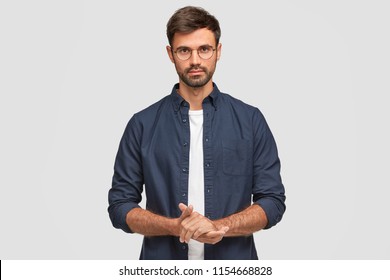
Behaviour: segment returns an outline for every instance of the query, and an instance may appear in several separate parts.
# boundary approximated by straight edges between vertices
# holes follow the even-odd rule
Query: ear
[[[167,45],[166,47],[167,53],[172,63],[176,63],[174,61],[173,54],[171,46]]]
[[[221,55],[222,45],[220,42],[217,47],[217,60],[219,60]]]

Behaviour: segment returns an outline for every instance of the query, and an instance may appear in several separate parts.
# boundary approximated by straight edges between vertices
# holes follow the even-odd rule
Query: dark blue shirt
[[[219,91],[215,83],[213,91],[203,102],[203,128],[205,216],[212,220],[219,219],[240,211],[254,203],[260,204],[269,219],[266,228],[270,228],[280,221],[285,210],[285,196],[280,174],[280,163],[275,142],[270,130],[262,114],[258,109]],[[171,94],[133,116],[130,120],[122,137],[116,158],[112,186],[109,192],[109,214],[114,227],[132,233],[126,222],[126,215],[132,209],[139,206],[144,185],[146,194],[146,209],[163,216],[177,218],[181,213],[177,205],[181,202],[187,205],[188,195],[190,129],[188,112],[189,104],[177,93],[178,83],[173,89]],[[253,235],[238,237],[226,237],[214,245],[205,244],[205,259],[258,259]],[[180,243],[178,237],[170,236],[144,237],[140,259],[188,259],[188,246],[184,243]]]

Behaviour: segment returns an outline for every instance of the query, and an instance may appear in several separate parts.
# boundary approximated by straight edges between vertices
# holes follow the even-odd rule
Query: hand
[[[188,206],[188,208],[185,204],[181,203],[180,202],[179,207],[182,212],[181,216],[179,218],[180,223],[186,218],[190,216],[192,214],[193,210],[193,206],[191,205]]]
[[[180,236],[181,228],[181,224],[183,220],[191,215],[193,211],[193,206],[189,204],[188,208],[185,204],[181,203],[178,206],[182,212],[179,218],[175,219],[175,229],[173,232],[175,236]]]
[[[229,227],[224,227],[216,231],[211,231],[202,235],[195,239],[198,241],[204,243],[211,244],[215,244],[221,241],[229,229]]]
[[[194,212],[192,206],[187,207],[182,203],[178,205],[182,213],[180,218],[185,217],[182,219],[180,231],[180,242],[184,242],[188,243],[191,238],[203,243],[214,244],[220,241],[229,229],[228,227],[217,228],[215,224],[210,220],[202,215],[196,212]]]

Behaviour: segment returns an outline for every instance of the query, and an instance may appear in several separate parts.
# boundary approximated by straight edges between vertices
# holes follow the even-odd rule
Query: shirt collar
[[[177,91],[179,88],[179,83],[178,83],[174,85],[174,86],[171,93],[173,105],[175,111],[179,111],[180,107],[183,102],[186,102],[183,98]],[[213,91],[203,100],[203,104],[204,103],[210,102],[213,107],[217,110],[218,100],[220,95],[220,91],[215,83],[213,83]]]

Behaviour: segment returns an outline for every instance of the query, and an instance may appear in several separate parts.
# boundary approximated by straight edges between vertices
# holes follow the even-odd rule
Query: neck
[[[202,108],[202,103],[205,98],[209,95],[210,95],[213,89],[213,85],[212,81],[209,81],[205,86],[201,87],[196,87],[196,88],[188,86],[181,81],[179,83],[179,88],[178,92],[190,105],[190,110],[201,110]]]

